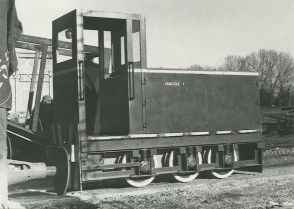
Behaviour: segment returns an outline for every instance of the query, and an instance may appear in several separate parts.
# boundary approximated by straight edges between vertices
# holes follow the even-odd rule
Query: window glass
[[[133,60],[135,67],[141,68],[141,56],[140,35],[140,21],[138,20],[133,20],[132,23],[133,28],[132,29],[133,50]]]
[[[88,61],[92,61],[94,63],[99,64],[99,60],[98,53],[99,52],[98,47],[98,41],[99,35],[98,30],[84,30],[84,45],[89,47],[88,51],[86,47],[85,48],[85,55],[87,60],[88,58]]]
[[[72,59],[72,30],[73,29],[69,28],[58,33],[58,37],[57,52],[57,63],[59,63]]]
[[[105,78],[109,78],[111,73],[113,72],[113,64],[114,66],[113,57],[113,46],[111,42],[111,31],[104,31],[104,76]]]
[[[126,37],[122,36],[120,41],[121,43],[121,65],[124,65],[125,63],[125,38]]]

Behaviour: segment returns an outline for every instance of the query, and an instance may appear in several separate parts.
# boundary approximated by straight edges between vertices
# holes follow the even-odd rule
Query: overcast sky
[[[267,49],[273,49],[289,53],[294,58],[294,1],[290,0],[171,0],[78,0],[45,0],[16,0],[16,4],[19,17],[23,24],[24,30],[24,34],[51,38],[51,21],[76,8],[146,14],[147,40],[147,65],[150,67],[163,67],[184,68],[194,64],[199,64],[203,66],[210,66],[215,67],[219,66],[227,55],[237,55],[244,56],[252,52],[255,52],[262,48]]]

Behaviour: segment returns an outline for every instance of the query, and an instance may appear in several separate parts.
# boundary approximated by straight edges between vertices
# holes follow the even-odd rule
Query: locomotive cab
[[[86,133],[90,135],[127,135],[130,131],[130,114],[129,110],[134,98],[134,69],[137,68],[141,69],[146,67],[145,18],[140,15],[130,15],[115,13],[94,12],[92,11],[78,13],[75,11],[60,18],[53,23],[54,34],[53,38],[56,48],[53,53],[54,61],[54,73],[55,77],[54,82],[54,92],[56,104],[55,119],[61,122],[78,121],[78,105],[79,101],[85,101],[85,109]],[[72,49],[62,49],[68,51],[70,56],[61,55],[62,45],[63,41],[72,43]],[[86,50],[86,46],[90,46]]]

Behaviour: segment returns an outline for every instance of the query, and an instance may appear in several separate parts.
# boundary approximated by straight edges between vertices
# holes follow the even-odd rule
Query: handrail
[[[129,77],[128,81],[129,79],[128,83],[129,81],[129,100],[133,100],[135,97],[135,85],[134,81],[135,83],[134,76],[134,64],[133,62],[129,62],[128,65],[128,76],[129,74],[128,78]]]

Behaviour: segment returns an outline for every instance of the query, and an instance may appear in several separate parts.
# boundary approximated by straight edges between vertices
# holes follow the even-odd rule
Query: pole
[[[35,108],[33,116],[32,131],[36,132],[37,131],[39,115],[40,101],[41,100],[43,83],[45,70],[46,62],[47,55],[48,45],[43,45],[41,61],[40,66],[39,75],[38,79],[37,90],[35,98]]]
[[[35,88],[36,84],[36,79],[38,66],[40,53],[40,50],[36,50],[35,55],[33,68],[31,81],[30,88],[28,103],[27,112],[26,118],[27,120],[31,118],[32,110],[32,106],[34,95]]]

